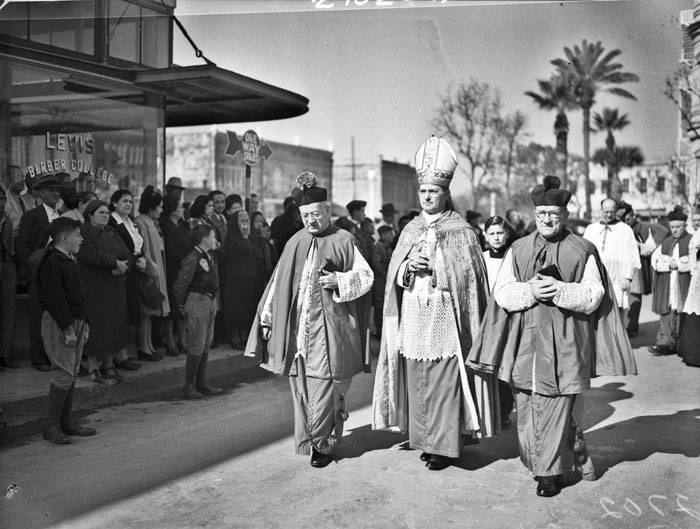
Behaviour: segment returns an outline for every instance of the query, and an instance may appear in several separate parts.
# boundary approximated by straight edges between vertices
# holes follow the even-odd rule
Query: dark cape
[[[297,321],[297,298],[304,266],[313,241],[317,242],[317,265],[331,260],[337,272],[346,272],[352,270],[356,245],[351,234],[334,226],[330,227],[320,234],[314,236],[305,229],[298,231],[287,242],[271,280],[265,289],[258,305],[244,355],[254,357],[260,362],[262,367],[277,374],[290,375],[296,351]],[[308,320],[313,328],[308,332],[312,338],[310,344],[318,354],[328,354],[330,373],[333,379],[346,379],[363,370],[370,311],[370,293],[352,301],[339,303],[332,299],[333,291],[314,287],[312,293],[311,313]],[[267,297],[273,285],[271,336],[267,343],[261,338],[260,317]]]
[[[544,345],[536,358],[536,369],[549,367],[557,375],[552,383],[556,387],[545,387],[547,394],[577,393],[590,387],[590,377],[605,375],[621,375],[636,374],[636,364],[626,330],[620,317],[610,279],[593,244],[566,230],[556,242],[549,242],[536,232],[514,242],[512,248],[514,273],[518,282],[527,282],[541,268],[556,264],[564,282],[580,282],[589,256],[594,256],[605,289],[605,293],[597,310],[588,316],[559,308],[554,305],[539,303],[524,311],[508,312],[499,306],[494,295],[490,298],[481,328],[469,354],[468,363],[474,370],[485,373],[498,373],[498,378],[510,384],[514,384],[514,375],[518,378],[519,355],[534,354],[533,348]]]
[[[652,310],[655,314],[664,315],[670,312],[670,280],[671,272],[655,272],[653,286]],[[686,232],[678,239],[674,239],[670,234],[665,238],[661,244],[661,253],[667,256],[671,256],[676,242],[679,246],[679,257],[688,257],[689,251],[689,245],[692,235]],[[691,276],[690,272],[678,272],[678,284],[680,292],[680,297],[678,311],[679,313],[682,309],[689,290]]]

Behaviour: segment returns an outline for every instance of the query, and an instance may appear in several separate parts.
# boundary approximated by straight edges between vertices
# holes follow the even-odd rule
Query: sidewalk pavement
[[[185,355],[177,357],[165,357],[157,362],[142,362],[142,367],[135,371],[119,371],[125,380],[114,386],[110,386],[92,383],[87,375],[79,378],[76,386],[75,405],[76,409],[89,410],[104,406],[122,403],[183,385],[184,381]],[[52,374],[48,372],[40,372],[29,366],[23,366],[16,370],[7,369],[0,374],[0,404],[2,411],[0,422],[11,428],[20,426],[44,418],[46,414],[48,389]],[[258,366],[253,359],[242,356],[242,351],[233,349],[228,346],[220,346],[209,353],[208,373],[210,377],[225,375],[244,369]]]

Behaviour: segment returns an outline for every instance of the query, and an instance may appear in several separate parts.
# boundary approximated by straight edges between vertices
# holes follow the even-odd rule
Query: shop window
[[[170,66],[170,44],[171,40],[170,33],[170,18],[166,15],[156,13],[144,8],[142,11],[142,31],[141,36],[142,56],[141,61],[144,65],[157,68],[166,68]]]
[[[29,39],[36,42],[86,54],[94,55],[95,27],[95,6],[93,2],[75,1],[63,1],[58,4],[41,2],[29,6]]]
[[[136,63],[140,62],[141,48],[140,7],[123,0],[110,0],[109,5],[109,56],[115,58]]]
[[[12,3],[2,8],[0,12],[0,34],[26,39],[28,36],[28,4],[18,3]]]
[[[655,188],[657,192],[664,192],[666,185],[665,187],[666,180],[664,176],[657,176],[656,181],[656,186]]]

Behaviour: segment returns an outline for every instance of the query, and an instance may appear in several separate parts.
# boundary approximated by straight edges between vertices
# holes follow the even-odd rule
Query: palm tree
[[[611,193],[614,198],[618,198],[621,191],[618,176],[618,167],[615,162],[615,148],[616,142],[612,131],[624,129],[630,123],[627,114],[620,114],[617,109],[612,109],[606,107],[601,114],[595,113],[593,117],[596,132],[607,132],[605,143],[607,155],[607,170]]]
[[[629,82],[639,82],[639,77],[635,74],[622,71],[623,64],[612,61],[623,52],[618,49],[606,52],[601,42],[589,43],[585,38],[580,46],[576,45],[572,48],[564,47],[565,58],[558,58],[551,61],[558,71],[571,76],[573,90],[572,94],[578,107],[582,109],[583,115],[585,198],[586,215],[589,219],[591,214],[589,162],[590,158],[590,112],[595,100],[597,92],[604,91],[636,101],[635,95],[617,86],[608,85],[618,85]]]
[[[525,91],[526,95],[530,96],[542,110],[557,110],[554,126],[554,130],[556,141],[556,150],[558,162],[557,175],[568,188],[567,168],[568,162],[568,143],[569,121],[565,112],[577,107],[573,94],[571,76],[566,72],[559,72],[547,80],[537,80],[539,92]]]

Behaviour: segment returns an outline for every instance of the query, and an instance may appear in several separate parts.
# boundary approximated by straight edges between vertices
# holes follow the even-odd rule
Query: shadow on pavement
[[[700,408],[690,409],[667,415],[649,415],[639,416],[587,433],[586,439],[599,477],[616,465],[624,462],[641,461],[656,453],[678,454],[694,458],[700,457]]]
[[[388,431],[372,430],[371,425],[367,424],[362,426],[348,431],[348,435],[344,436],[343,441],[339,446],[336,452],[336,460],[356,458],[368,452],[388,449],[406,440],[407,435]]]

